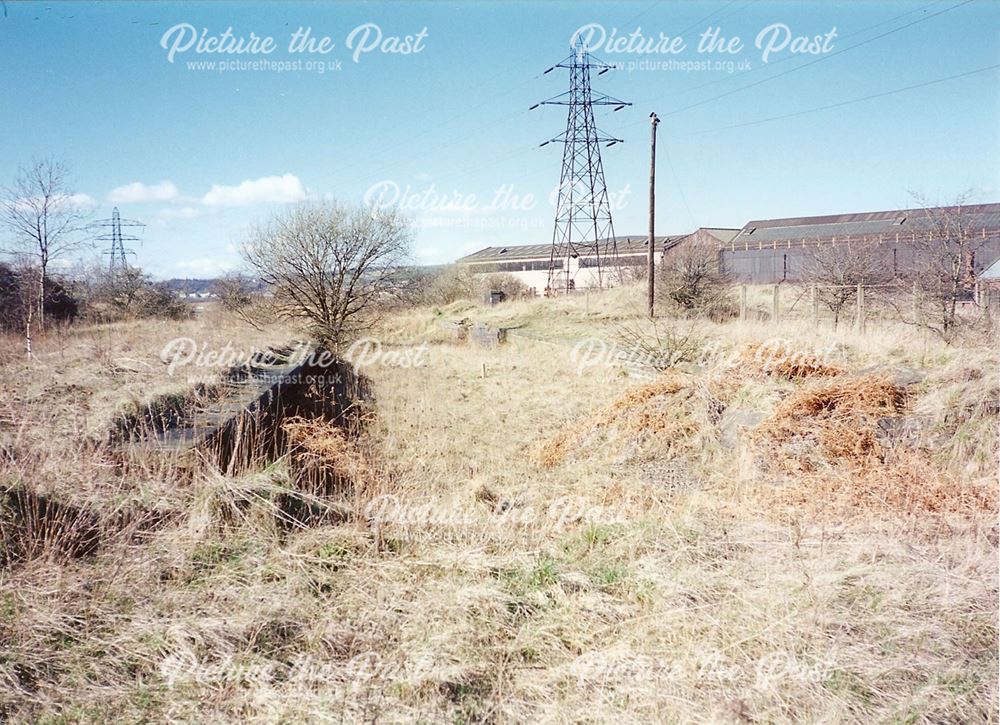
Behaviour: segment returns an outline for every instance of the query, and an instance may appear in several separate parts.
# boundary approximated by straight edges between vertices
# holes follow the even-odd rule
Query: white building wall
[[[521,270],[507,270],[503,272],[479,271],[476,265],[469,265],[474,274],[484,276],[492,274],[508,274],[516,278],[528,287],[534,289],[537,295],[542,295],[549,282],[547,269]],[[580,267],[578,259],[569,259],[569,274],[575,281],[575,289],[598,288],[599,284],[596,267]],[[605,268],[602,275],[604,288],[614,284],[613,268]],[[560,271],[556,285],[558,290],[565,290],[565,272]],[[519,260],[504,260],[504,262],[516,265]],[[524,260],[527,266],[528,262],[536,263],[544,260]]]
[[[528,270],[528,271],[506,272],[518,279],[529,288],[534,288],[537,295],[542,295],[548,283],[548,272],[544,270]]]

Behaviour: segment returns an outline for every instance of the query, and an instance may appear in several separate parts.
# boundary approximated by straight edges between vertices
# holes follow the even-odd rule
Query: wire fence
[[[732,296],[737,300],[739,320],[779,323],[786,322],[806,322],[819,326],[841,327],[848,326],[862,332],[886,320],[930,327],[947,312],[950,301],[914,283],[907,287],[896,284],[859,284],[851,285],[782,283],[770,285],[735,285]],[[978,284],[956,296],[955,315],[961,319],[989,319],[1000,323],[1000,285]]]

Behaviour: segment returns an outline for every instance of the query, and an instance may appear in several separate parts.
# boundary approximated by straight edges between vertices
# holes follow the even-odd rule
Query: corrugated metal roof
[[[980,279],[987,280],[1000,280],[1000,259],[997,259],[980,274]]]
[[[713,236],[723,242],[728,243],[740,233],[741,229],[729,228],[711,228],[703,227],[702,230]]]
[[[932,228],[935,216],[948,210],[957,211],[954,207],[941,207],[930,209],[906,209],[811,217],[804,217],[749,221],[735,238],[740,242],[764,242],[853,236],[907,234],[925,232]],[[1000,229],[1000,203],[962,206],[961,214],[967,227],[977,229]]]
[[[493,261],[497,259],[520,259],[546,257],[550,254],[551,244],[537,245],[512,245],[504,247],[495,247],[491,246],[460,258],[457,262]]]
[[[510,245],[502,247],[490,246],[458,259],[456,263],[492,262],[502,260],[526,260],[549,259],[551,255],[552,244],[536,244],[534,245]],[[646,252],[647,236],[628,235],[630,236],[615,236],[618,254],[636,254]],[[661,249],[665,243],[669,246],[673,242],[688,235],[679,233],[678,235],[658,236],[654,239],[654,250]],[[574,245],[580,256],[594,253],[596,245]],[[606,253],[610,247],[610,240],[605,239],[600,241],[602,253]]]

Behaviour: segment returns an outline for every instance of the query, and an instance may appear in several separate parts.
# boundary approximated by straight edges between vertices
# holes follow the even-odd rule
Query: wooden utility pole
[[[655,167],[656,145],[656,131],[659,120],[655,113],[649,114],[651,119],[649,192],[647,260],[647,298],[648,314],[651,320],[654,316],[655,276],[655,246],[654,223],[655,201]]]

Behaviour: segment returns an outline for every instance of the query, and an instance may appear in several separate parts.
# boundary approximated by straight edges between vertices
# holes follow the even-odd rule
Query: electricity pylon
[[[94,237],[95,241],[111,241],[111,247],[103,252],[109,256],[109,274],[114,275],[116,271],[127,269],[128,265],[126,255],[135,254],[134,250],[125,247],[125,242],[141,242],[140,237],[123,233],[122,228],[142,228],[146,225],[139,221],[120,218],[119,208],[115,207],[111,219],[97,220],[88,226],[95,228],[110,228],[110,232]]]
[[[543,146],[556,142],[563,142],[563,157],[548,277],[548,290],[554,293],[559,289],[569,292],[575,288],[574,276],[571,272],[570,261],[577,258],[579,268],[592,267],[599,287],[603,287],[609,264],[620,272],[611,212],[600,150],[601,143],[607,147],[622,143],[622,139],[604,135],[595,125],[593,106],[614,106],[614,112],[632,104],[591,90],[591,69],[598,69],[597,76],[606,73],[614,67],[592,56],[581,41],[577,38],[572,55],[546,70],[545,75],[558,67],[570,70],[570,90],[534,105],[529,111],[541,105],[560,105],[569,107],[565,132],[539,145]]]

